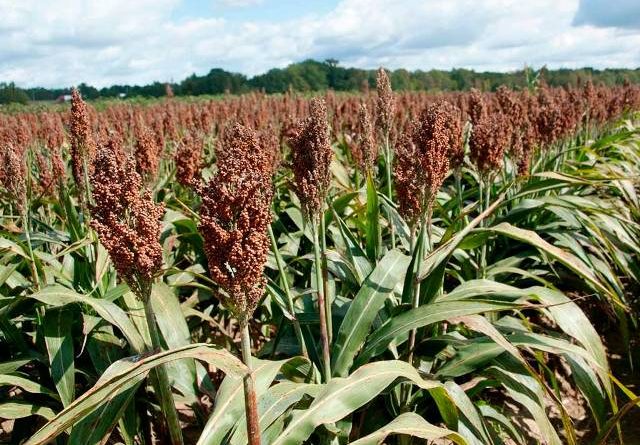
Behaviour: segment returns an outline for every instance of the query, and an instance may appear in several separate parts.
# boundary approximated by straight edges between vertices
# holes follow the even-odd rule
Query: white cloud
[[[263,3],[264,0],[214,0],[214,4],[219,6],[234,7],[245,7],[258,5]]]
[[[520,68],[526,63],[554,67],[605,66],[640,66],[640,30],[576,20],[576,12],[585,8],[576,1],[539,0],[530,2],[511,0],[342,0],[333,11],[323,15],[310,15],[278,22],[226,20],[220,16],[177,20],[171,16],[181,0],[55,0],[0,0],[0,10],[4,13],[0,26],[0,81],[11,80],[21,85],[63,86],[85,82],[100,86],[116,83],[144,83],[152,81],[179,80],[194,72],[203,73],[216,66],[250,75],[307,58],[338,58],[342,65],[372,68],[383,65],[393,68],[421,69],[463,67],[485,70],[510,70]],[[257,0],[213,0],[239,5]]]

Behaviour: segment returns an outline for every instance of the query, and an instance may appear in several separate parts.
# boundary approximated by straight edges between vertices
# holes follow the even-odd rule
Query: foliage
[[[315,92],[330,89],[337,91],[360,91],[364,88],[375,88],[375,71],[340,66],[335,58],[323,61],[309,60],[291,64],[284,68],[273,68],[262,74],[249,78],[241,74],[215,68],[202,75],[193,74],[179,82],[170,84],[176,95],[213,95],[227,93],[239,94],[257,90],[269,93],[283,93],[288,91]],[[506,73],[482,72],[460,68],[449,70],[410,71],[403,69],[389,71],[393,89],[399,91],[445,91],[468,90],[472,88],[494,91],[501,85],[522,89],[527,87],[527,74],[530,68]],[[640,69],[608,69],[600,70],[592,68],[570,69],[563,68],[554,70],[541,67],[542,76],[552,86],[576,86],[590,78],[595,84],[620,85],[626,80],[632,83],[640,83]],[[84,84],[77,86],[85,98],[117,98],[121,94],[131,97],[163,97],[165,93],[165,83],[156,81],[146,85],[114,85],[98,89]],[[69,88],[48,89],[39,87],[25,90],[36,100],[54,100],[64,94],[69,94]]]
[[[160,140],[157,175],[144,178],[155,200],[165,205],[161,231],[163,267],[144,303],[133,295],[91,227],[90,199],[72,182],[66,113],[15,114],[1,122],[7,128],[35,128],[25,149],[25,204],[22,211],[6,186],[0,200],[0,418],[11,420],[11,432],[0,438],[16,443],[153,443],[151,436],[169,442],[153,371],[162,365],[169,377],[172,402],[178,409],[186,443],[243,444],[248,442],[243,381],[252,374],[258,401],[258,421],[263,443],[406,444],[435,440],[464,444],[526,443],[531,440],[552,444],[584,442],[563,402],[567,385],[580,395],[601,438],[611,434],[620,418],[638,402],[634,394],[611,377],[606,348],[596,329],[596,319],[610,318],[628,339],[638,318],[630,306],[629,290],[640,282],[640,202],[637,195],[640,139],[639,118],[627,109],[610,121],[591,122],[582,108],[577,127],[534,149],[527,175],[518,172],[519,160],[509,151],[490,183],[467,156],[450,172],[434,198],[428,227],[416,228],[399,213],[396,194],[387,195],[386,157],[377,158],[373,173],[362,176],[352,158],[358,136],[353,112],[361,102],[375,103],[375,95],[325,98],[330,109],[332,162],[329,194],[316,224],[306,222],[294,187],[287,137],[274,143],[285,160],[274,175],[273,219],[270,230],[271,251],[264,273],[267,291],[249,323],[255,357],[250,367],[238,358],[241,325],[208,272],[204,237],[198,232],[200,199],[194,190],[176,181],[176,152],[202,151],[202,179],[217,178],[226,125],[237,120],[268,131],[287,130],[289,116],[306,117],[307,100],[297,97],[272,98],[256,95],[219,101],[188,103],[170,100],[157,104],[89,109],[93,133],[102,145],[105,128],[122,136],[128,154],[134,154],[136,122],[146,124]],[[66,172],[51,189],[43,187],[45,172],[36,155],[51,157],[61,148]],[[422,95],[401,95],[396,127],[415,116],[434,98]],[[328,303],[329,364],[323,358],[318,295],[322,291]],[[153,344],[147,317],[154,312],[162,345]],[[185,136],[197,132],[200,142],[185,151]],[[50,136],[58,129],[65,133],[60,146]],[[298,73],[301,87],[314,75]],[[469,151],[469,125],[461,149]],[[327,68],[316,62],[316,74]]]

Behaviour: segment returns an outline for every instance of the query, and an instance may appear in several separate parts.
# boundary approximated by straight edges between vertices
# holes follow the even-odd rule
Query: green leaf
[[[51,408],[22,401],[18,401],[14,402],[10,402],[0,403],[0,418],[8,420],[11,419],[18,419],[33,416],[35,415],[43,417],[48,420],[52,419],[55,415],[54,411]]]
[[[562,443],[545,410],[544,393],[543,389],[536,379],[527,374],[518,371],[515,366],[506,366],[507,361],[503,361],[497,366],[493,366],[486,371],[501,383],[507,391],[507,394],[515,401],[524,407],[532,416],[545,442],[550,445],[561,445]]]
[[[68,442],[77,445],[95,445],[102,444],[105,438],[113,429],[123,414],[136,393],[143,380],[143,376],[138,376],[125,385],[119,392],[106,398],[100,406],[75,425],[74,425]],[[118,372],[126,369],[128,365],[123,360],[115,363],[102,375],[97,384],[105,381]]]
[[[489,207],[475,218],[463,229],[451,238],[427,255],[422,264],[418,273],[418,281],[422,281],[441,265],[454,251],[470,232],[496,209],[501,204],[505,197],[504,191]]]
[[[119,328],[135,352],[141,352],[145,350],[145,344],[140,334],[127,315],[122,309],[112,302],[79,294],[73,290],[57,285],[53,285],[28,296],[51,306],[63,306],[74,303],[85,304],[91,306],[103,319]]]
[[[397,283],[403,279],[410,259],[398,250],[390,250],[378,264],[374,270],[367,278],[351,303],[338,332],[332,353],[334,376],[345,376],[348,372],[355,356],[361,348],[375,318],[379,311],[383,307],[384,302],[393,291]]]
[[[307,396],[316,397],[319,392],[323,387],[319,384],[315,384],[288,382],[282,382],[273,386],[259,398],[258,402],[259,420],[260,430],[265,432],[271,428],[291,406],[298,402],[302,397]],[[241,417],[239,424],[235,431],[229,445],[244,445],[248,442],[247,438],[246,421],[246,417]]]
[[[372,271],[372,266],[365,252],[363,251],[356,238],[341,218],[334,211],[334,218],[338,223],[339,229],[347,248],[347,253],[355,272],[359,284],[361,284],[364,280]]]
[[[367,362],[371,358],[384,352],[388,346],[414,329],[465,315],[469,315],[492,311],[496,311],[516,308],[518,305],[510,303],[470,300],[469,301],[437,302],[415,308],[390,319],[377,330],[367,341],[364,349],[357,359],[355,364],[360,365]]]
[[[457,444],[464,445],[469,444],[462,436],[457,433],[447,429],[438,427],[431,424],[415,413],[404,413],[379,430],[351,443],[353,445],[375,445],[382,444],[389,435],[398,434],[415,437],[426,440],[448,439]]]
[[[397,361],[380,361],[363,366],[346,378],[336,378],[325,384],[323,389],[308,408],[303,410],[294,410],[289,423],[272,445],[298,445],[306,441],[318,426],[337,422],[367,403],[398,379],[407,380],[420,387],[427,390],[442,390],[442,385],[438,382],[423,379],[415,368],[405,362]]]
[[[473,402],[462,388],[458,384],[453,381],[447,381],[445,385],[446,390],[460,412],[458,429],[467,439],[473,443],[492,444],[486,426],[481,416]]]
[[[49,396],[55,399],[59,399],[58,395],[46,387],[40,384],[23,377],[15,375],[2,374],[0,377],[0,386],[13,386],[18,387],[27,392],[34,394],[41,394]]]
[[[206,344],[193,344],[184,347],[144,357],[133,357],[121,360],[115,363],[105,373],[108,377],[103,376],[91,389],[78,398],[58,414],[27,441],[27,445],[44,444],[49,442],[101,406],[138,382],[147,375],[149,371],[157,366],[176,360],[190,358],[201,360],[214,365],[227,374],[239,376],[245,375],[248,371],[241,361],[225,350]]]
[[[45,311],[43,331],[49,359],[51,376],[64,406],[68,406],[73,400],[75,396],[75,377],[74,354],[73,338],[72,334],[73,312],[62,308],[56,308]]]
[[[238,375],[227,375],[223,381],[217,393],[215,401],[215,408],[208,420],[198,440],[198,445],[222,443],[244,415],[245,408],[243,378]],[[256,392],[259,398],[267,390],[283,367],[292,361],[298,360],[296,357],[288,360],[272,361],[253,359],[253,368],[252,372],[254,376]]]
[[[168,349],[173,349],[191,344],[191,336],[177,296],[166,284],[159,282],[153,285],[151,296],[151,301],[157,322]],[[196,363],[191,359],[171,362],[165,366],[171,383],[185,398],[187,404],[197,403],[198,399],[196,369]]]
[[[603,295],[608,297],[620,305],[625,306],[620,301],[618,295],[609,287],[604,285],[598,278],[592,270],[576,257],[542,239],[536,232],[515,227],[507,223],[501,223],[494,227],[479,229],[481,231],[488,231],[492,233],[500,234],[533,246],[557,260],[569,269],[587,281],[592,287]]]

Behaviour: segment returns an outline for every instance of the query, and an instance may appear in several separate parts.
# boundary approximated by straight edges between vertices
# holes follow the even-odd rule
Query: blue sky
[[[343,66],[366,68],[448,69],[461,67],[479,70],[508,71],[521,68],[525,65],[557,67],[640,67],[640,0],[261,0],[0,0],[0,81],[14,81],[21,86],[67,86],[85,82],[99,87],[114,84],[139,84],[154,81],[178,81],[193,73],[203,74],[215,67],[253,75],[309,58],[337,58]]]
[[[215,1],[209,0],[185,0],[178,5],[172,15],[177,21],[198,18],[207,18],[218,17],[237,22],[249,21],[262,22],[277,22],[312,15],[321,15],[332,11],[338,4],[338,0],[266,0],[260,1],[248,0]]]

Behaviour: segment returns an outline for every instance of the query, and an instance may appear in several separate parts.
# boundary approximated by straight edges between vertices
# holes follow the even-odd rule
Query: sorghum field
[[[640,87],[630,85],[551,88],[541,81],[520,92],[501,87],[495,93],[393,94],[385,70],[378,71],[377,90],[359,95],[329,93],[316,97],[252,94],[205,101],[168,98],[143,105],[122,101],[95,108],[74,91],[71,107],[0,115],[0,348],[0,441],[31,444],[380,444],[573,444],[638,443],[627,425],[637,418],[638,389],[615,370],[629,370],[636,359],[640,240],[640,126]]]

